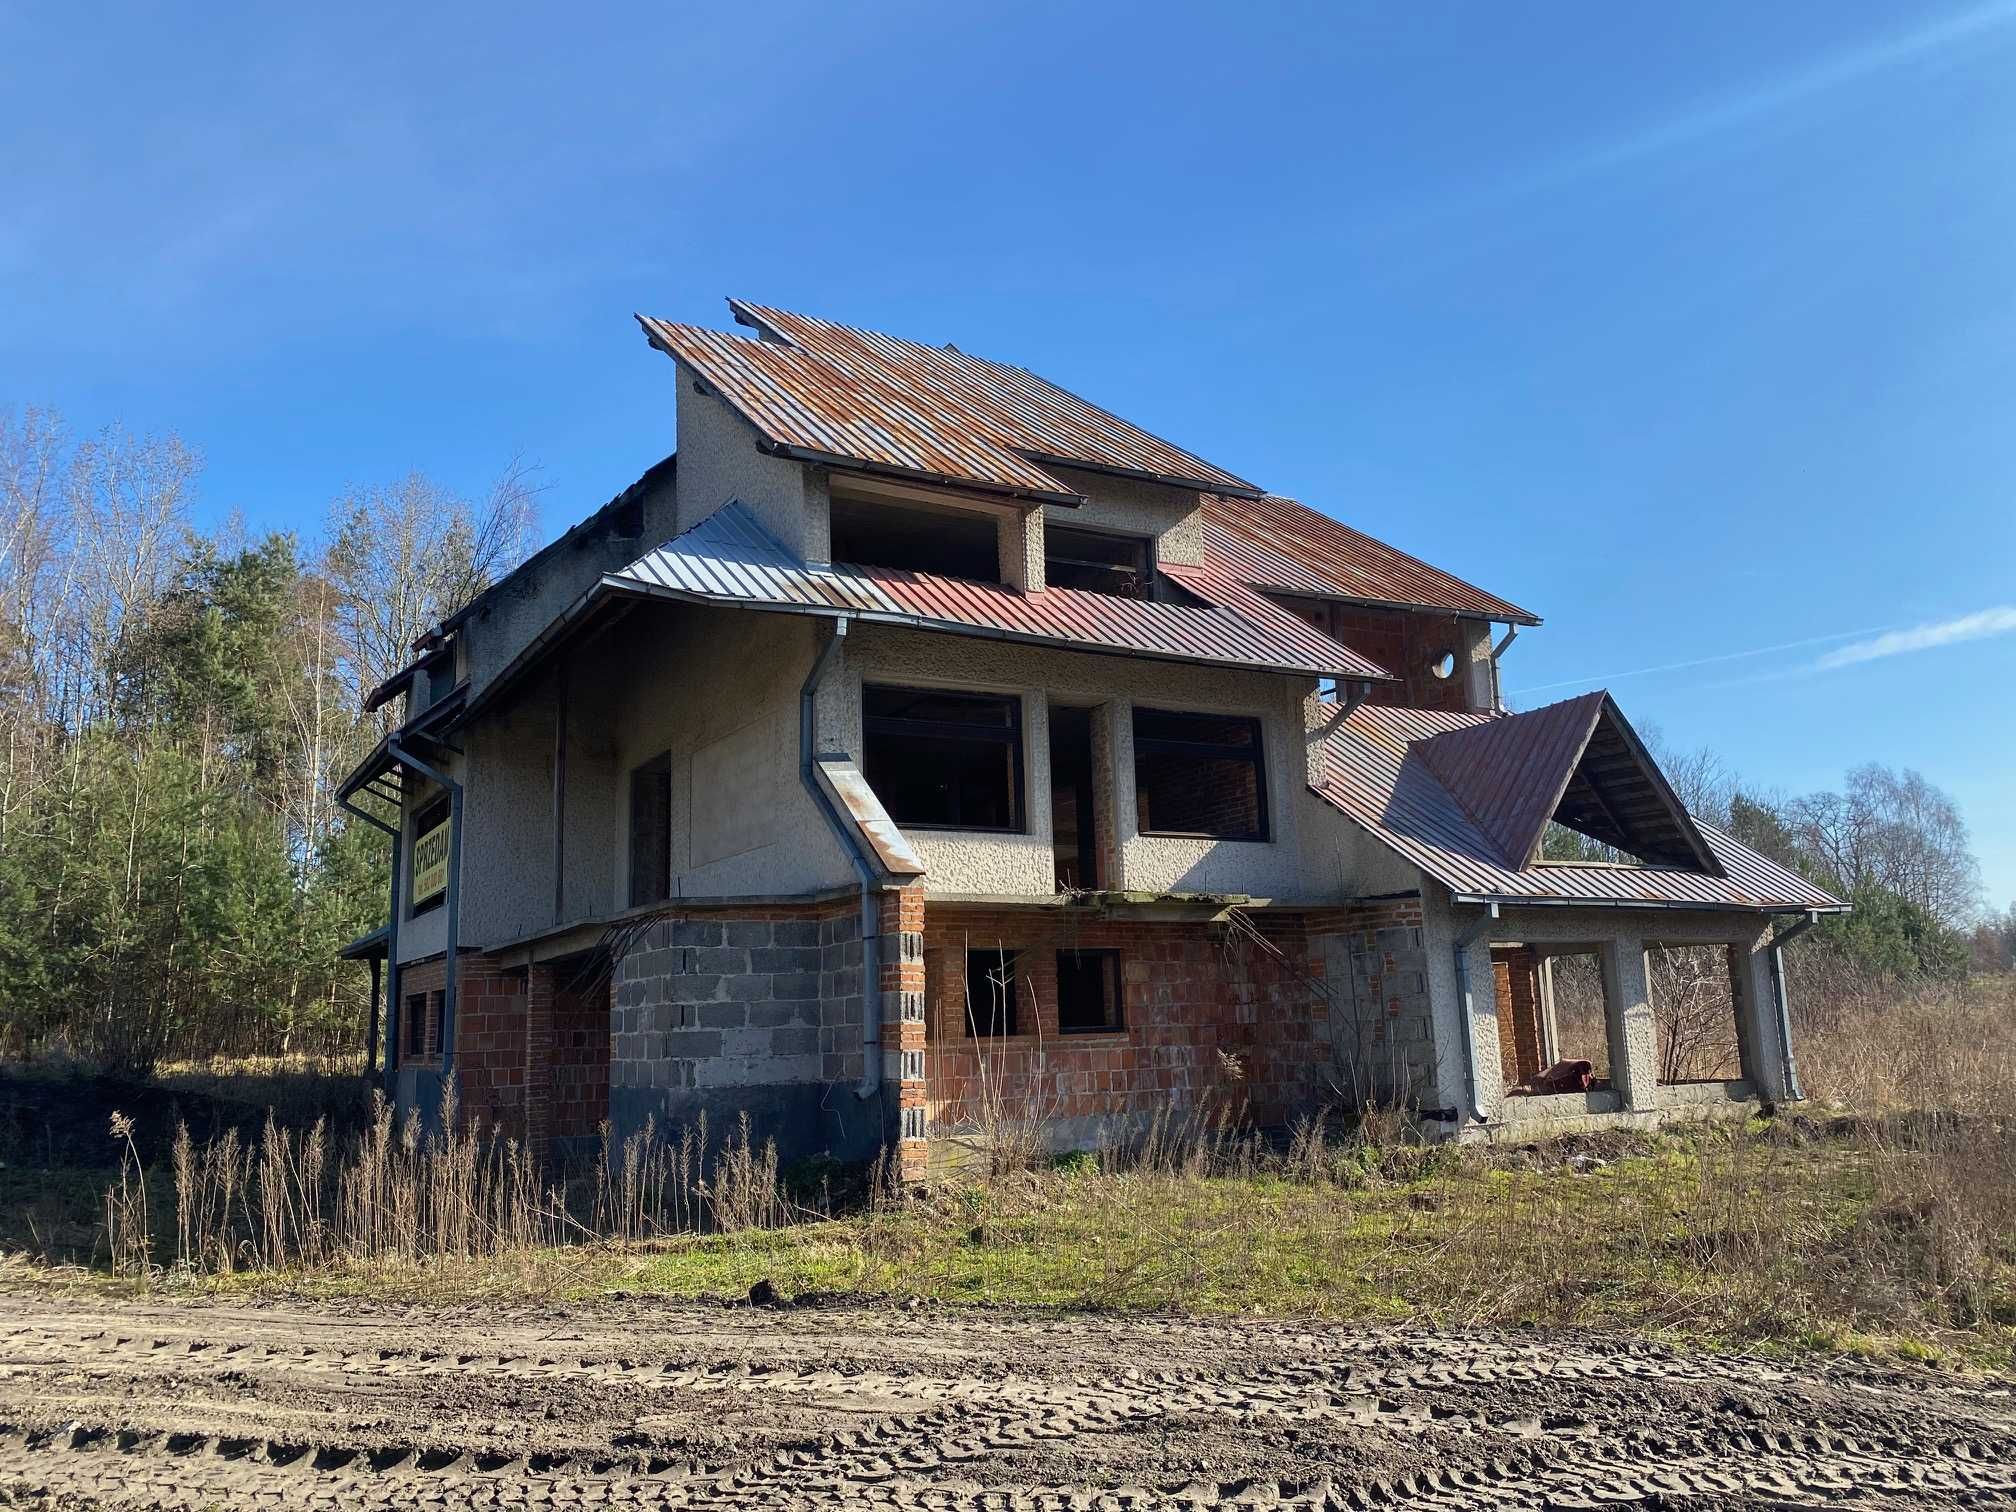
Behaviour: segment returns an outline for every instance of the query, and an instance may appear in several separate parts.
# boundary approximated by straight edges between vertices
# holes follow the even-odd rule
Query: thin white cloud
[[[2016,632],[2016,606],[2001,606],[1950,619],[1892,631],[1833,650],[1816,659],[1812,670],[1824,671]]]
[[[1605,683],[1619,680],[1724,663],[1821,645],[1858,636],[1870,636],[1887,627],[1870,627],[1806,638],[1762,647],[1628,670],[1564,680],[1509,690],[1507,697]]]

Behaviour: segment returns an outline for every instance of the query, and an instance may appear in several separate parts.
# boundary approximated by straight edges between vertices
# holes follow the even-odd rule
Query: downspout
[[[400,1002],[398,993],[399,969],[398,942],[400,909],[401,829],[358,807],[348,797],[339,795],[336,802],[347,812],[385,833],[391,840],[391,873],[385,978],[384,1049],[383,1079],[389,1096],[396,1071]]]
[[[814,767],[815,697],[833,657],[847,634],[849,620],[845,615],[836,619],[834,632],[821,649],[800,692],[800,779],[840,844],[859,880],[862,952],[862,1076],[854,1091],[864,1101],[880,1093],[882,1073],[879,909],[875,891],[880,875],[865,853],[857,830],[844,820],[833,801],[818,780]]]
[[[1520,628],[1516,623],[1509,623],[1505,636],[1492,648],[1491,657],[1492,691],[1494,708],[1502,710],[1504,706],[1500,678],[1500,661],[1503,655],[1518,636]]]
[[[1488,1122],[1488,1112],[1481,1106],[1476,1069],[1474,1043],[1474,1007],[1472,983],[1467,956],[1468,949],[1489,926],[1499,918],[1499,904],[1492,902],[1485,905],[1486,911],[1452,945],[1461,1014],[1460,1039],[1464,1069],[1466,1113],[1480,1123]]]
[[[1783,1091],[1788,1100],[1804,1101],[1804,1094],[1798,1076],[1792,1042],[1789,1012],[1789,995],[1782,951],[1784,946],[1819,922],[1819,913],[1810,910],[1804,918],[1781,933],[1774,933],[1771,949],[1771,964],[1777,1022],[1781,1050]]]
[[[426,779],[447,790],[450,796],[450,847],[445,908],[444,1001],[441,1056],[444,1077],[453,1073],[457,1020],[459,1012],[459,904],[463,790],[458,782],[416,757],[395,740],[388,744],[389,753]]]

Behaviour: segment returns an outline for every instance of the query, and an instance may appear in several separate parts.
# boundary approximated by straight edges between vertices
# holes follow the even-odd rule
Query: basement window
[[[1246,717],[1184,713],[1136,708],[1133,714],[1138,828],[1142,834],[1262,842],[1268,838],[1265,773],[1260,721]]]
[[[632,770],[630,779],[629,846],[629,905],[636,907],[667,901],[671,892],[671,773],[669,753],[663,753]]]
[[[893,821],[909,827],[1018,832],[1023,828],[1023,766],[1020,698],[925,689],[867,686],[863,691],[863,774]]]
[[[830,553],[834,562],[933,574],[994,583],[1001,581],[996,516],[975,511],[919,507],[834,497],[830,509]]]
[[[1120,960],[1117,950],[1067,950],[1056,953],[1058,1024],[1060,1034],[1116,1032],[1123,1030]]]
[[[966,959],[966,1029],[969,1038],[1006,1037],[1016,1035],[1017,953],[998,949],[969,950]]]
[[[1153,599],[1155,585],[1152,544],[1148,538],[1111,534],[1045,521],[1045,568],[1047,585],[1139,599]]]

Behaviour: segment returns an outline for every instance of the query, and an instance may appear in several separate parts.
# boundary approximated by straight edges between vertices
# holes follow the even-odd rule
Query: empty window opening
[[[1743,1077],[1743,1058],[1737,1016],[1737,995],[1731,949],[1724,945],[1674,945],[1654,943],[1647,946],[1646,957],[1649,990],[1655,1025],[1659,1084],[1673,1084],[1731,1081]]]
[[[442,1044],[445,1001],[443,991],[409,994],[405,999],[404,1021],[402,1028],[403,1056],[416,1059],[438,1054]]]
[[[1133,715],[1138,828],[1142,834],[1256,841],[1267,839],[1266,789],[1260,724],[1256,718],[1182,713],[1136,708]]]
[[[952,509],[938,509],[836,497],[830,504],[830,552],[835,562],[941,575],[986,582],[1000,582],[1000,559],[997,541],[997,518],[992,514]]]
[[[897,825],[1018,832],[1024,823],[1020,698],[923,689],[864,687],[863,764],[865,778]]]
[[[1016,998],[1018,982],[1017,953],[996,948],[968,950],[966,960],[966,1031],[969,1038],[1005,1037],[1017,1034]]]
[[[1719,874],[1719,865],[1669,785],[1629,727],[1606,705],[1595,725],[1542,838],[1538,860],[1547,863],[1647,866]]]
[[[1121,1001],[1121,981],[1119,953],[1111,950],[1067,950],[1056,953],[1058,1024],[1060,1034],[1114,1032],[1124,1029]]]
[[[632,770],[630,781],[629,850],[630,906],[635,907],[667,901],[671,891],[671,771],[669,753],[664,753]]]
[[[1446,681],[1454,676],[1458,665],[1457,657],[1453,651],[1445,649],[1436,654],[1429,664],[1429,670],[1436,679]]]
[[[1045,579],[1048,586],[1078,589],[1137,599],[1151,599],[1156,596],[1152,541],[1148,538],[1120,535],[1062,525],[1045,520]]]
[[[1543,834],[1539,857],[1541,864],[1644,868],[1649,864],[1644,858],[1594,837],[1557,819],[1549,822]]]
[[[1056,885],[1059,891],[1092,890],[1099,886],[1093,745],[1092,710],[1052,704],[1048,710],[1051,783],[1051,808]]]
[[[1609,1088],[1611,1072],[1608,1002],[1600,956],[1593,950],[1542,949],[1524,944],[1493,944],[1492,957],[1501,1066],[1508,1094],[1518,1096],[1569,1094]]]

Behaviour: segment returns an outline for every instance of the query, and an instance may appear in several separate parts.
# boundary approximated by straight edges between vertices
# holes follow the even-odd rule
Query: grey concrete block
[[[717,946],[722,943],[724,926],[718,922],[682,920],[674,922],[671,939],[672,945],[684,947],[702,947]]]
[[[672,1001],[683,1004],[709,1002],[719,997],[722,977],[712,974],[687,974],[670,978],[667,984]]]
[[[754,1028],[778,1028],[800,1021],[802,1005],[791,1003],[781,1003],[767,1000],[753,1003],[748,1008],[748,1023]]]
[[[817,972],[797,972],[771,976],[772,997],[779,1000],[815,999],[821,996],[821,975]]]
[[[772,1053],[779,1056],[797,1056],[817,1054],[820,1049],[819,1032],[816,1028],[807,1026],[794,1026],[774,1031],[772,1035]]]
[[[821,944],[821,926],[816,920],[778,922],[774,927],[774,943],[779,946],[788,947],[817,946]]]
[[[698,1011],[697,1022],[700,1027],[710,1029],[731,1029],[745,1026],[747,1021],[747,1007],[738,1003],[701,1004]]]
[[[766,921],[738,921],[725,924],[722,944],[731,947],[746,948],[771,946],[775,925]]]
[[[729,947],[712,947],[696,950],[692,953],[691,970],[696,972],[720,974],[737,974],[749,971],[749,952],[745,949]]]
[[[671,1033],[664,1037],[667,1055],[672,1058],[687,1060],[702,1059],[720,1054],[723,1050],[723,1032],[703,1029],[688,1029]]]
[[[768,947],[751,951],[750,968],[755,972],[818,972],[823,964],[823,954],[818,948],[787,947]]]

